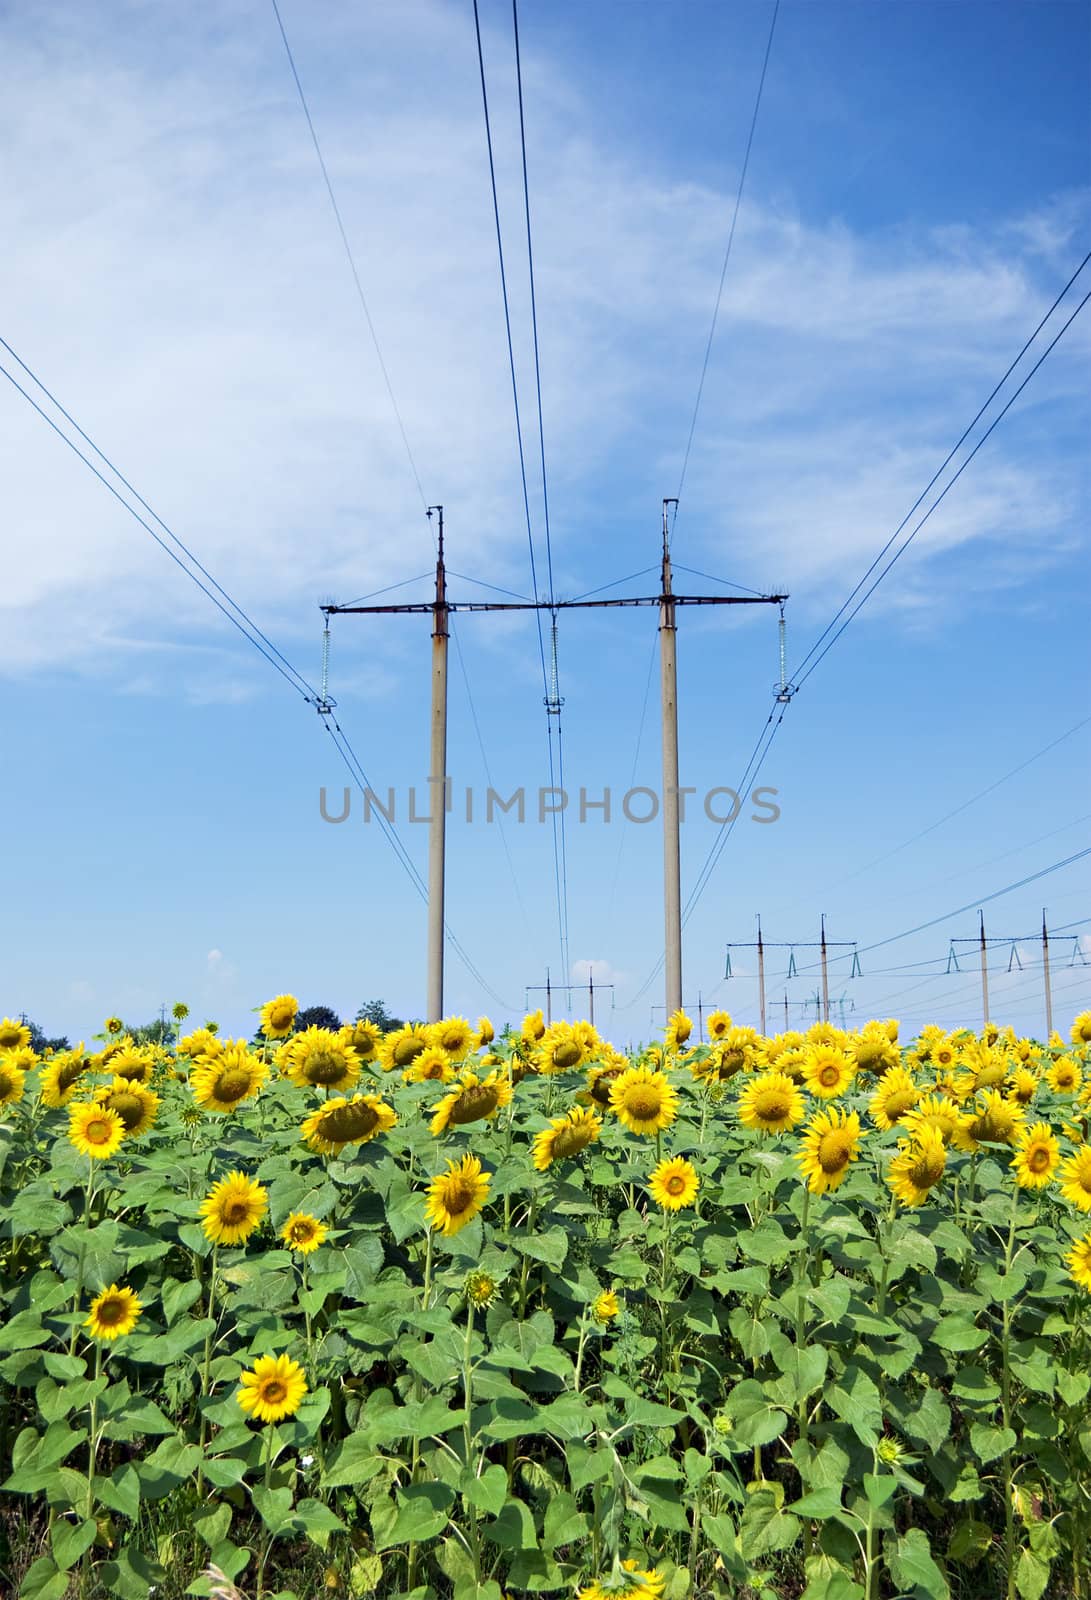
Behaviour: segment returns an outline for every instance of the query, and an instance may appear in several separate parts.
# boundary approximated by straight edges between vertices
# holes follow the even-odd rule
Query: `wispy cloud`
[[[4,332],[220,579],[288,649],[316,652],[318,595],[353,595],[428,567],[431,546],[275,36],[243,6],[224,6],[216,18],[122,5],[127,28],[100,30],[85,10],[57,3],[7,18],[9,86],[0,115],[9,212]],[[898,521],[1049,298],[1088,206],[1085,196],[1062,195],[1033,216],[999,218],[992,232],[903,227],[877,236],[804,222],[787,199],[757,197],[744,208],[683,511],[693,550],[741,582],[790,581],[804,616],[827,607],[831,584],[851,579]],[[525,581],[525,552],[479,107],[469,69],[440,97],[431,92],[469,48],[461,12],[432,2],[370,11],[364,18],[303,9],[291,19],[320,130],[428,493],[448,504],[455,566],[518,586]],[[559,64],[532,56],[534,185],[548,436],[551,447],[559,582],[575,587],[612,575],[621,542],[600,511],[603,478],[616,482],[612,522],[653,526],[659,495],[673,490],[729,212],[733,174],[721,190],[664,179],[633,150],[604,146]],[[260,682],[261,663],[223,673],[211,655],[237,646],[206,602],[5,384],[0,394],[6,521],[19,543],[1,602],[0,670],[19,675],[47,661],[148,690],[242,699]],[[1078,449],[1041,440],[1052,396],[1073,394],[1084,333],[1078,329],[1033,391],[1040,414],[1034,451],[1013,446],[957,489],[883,599],[895,614],[915,611],[931,564],[978,542],[1051,560],[1073,541]],[[521,259],[510,105],[499,99],[497,135],[511,260]],[[385,672],[348,656],[362,693],[388,692],[401,646],[392,642]],[[512,269],[517,328],[528,324],[524,277]],[[1021,556],[995,565],[993,582],[1019,582]]]

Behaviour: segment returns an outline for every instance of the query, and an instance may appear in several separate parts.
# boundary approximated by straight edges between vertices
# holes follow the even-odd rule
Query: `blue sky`
[[[0,17],[9,84],[0,113],[6,244],[3,334],[212,572],[313,682],[319,663],[321,597],[349,598],[428,570],[430,535],[324,194],[270,7],[255,2],[169,10],[148,4],[47,4]],[[1083,255],[1091,235],[1088,4],[783,2],[676,535],[675,561],[755,588],[789,590],[789,660],[800,659],[902,517]],[[0,1013],[25,1011],[51,1030],[88,1037],[114,1009],[137,1022],[180,997],[233,1032],[251,1028],[250,1009],[283,988],[348,1013],[377,995],[409,1015],[423,1009],[423,908],[375,825],[322,823],[317,794],[347,781],[319,719],[243,641],[6,383],[0,391],[6,585],[0,600],[0,698],[10,760],[1,798],[7,917]],[[762,772],[783,810],[773,827],[739,822],[686,929],[685,992],[757,1020],[752,958],[721,982],[729,939],[813,940],[824,911],[831,936],[868,946],[967,905],[1087,846],[1087,675],[1089,310],[1077,320],[900,563],[790,705]],[[556,592],[571,596],[657,563],[661,497],[675,493],[771,14],[768,4],[528,3],[520,12]],[[347,8],[285,0],[283,10],[427,499],[446,504],[451,568],[521,592],[530,585],[473,34],[466,3]],[[448,918],[491,992],[448,959],[448,1009],[516,1016],[529,986],[559,973],[549,827],[468,825],[452,819]],[[604,1028],[622,1042],[648,1035],[660,984],[644,985],[663,947],[659,829],[596,821],[568,826],[570,975],[616,985]],[[656,681],[637,750],[655,614],[633,611],[561,618],[566,773],[573,793],[659,783]],[[778,659],[773,608],[683,612],[679,637],[682,779],[700,790],[736,782],[767,716]],[[342,724],[377,789],[424,782],[429,657],[426,618],[343,618],[334,623],[332,682]],[[531,624],[492,616],[455,625],[491,774],[502,792],[548,783],[540,669]],[[908,1027],[980,1017],[973,977],[942,974],[949,939],[975,931],[972,910],[863,956],[864,978],[833,983],[859,1018],[902,1010]],[[510,11],[486,0],[482,12],[523,415],[534,416]],[[1026,936],[1048,915],[1091,942],[1087,859],[985,906],[989,932]],[[1010,976],[1008,948],[994,950],[993,1012],[1022,1029],[1041,1029],[1041,981],[1029,942]],[[487,782],[458,659],[452,660],[450,766],[457,791]],[[1070,969],[1065,945],[1054,984],[1060,1018],[1091,1002],[1091,967]],[[685,894],[716,836],[700,812],[682,831]],[[1056,749],[918,841],[897,848],[1066,733]],[[794,1021],[815,986],[810,973],[787,986]],[[540,484],[531,470],[533,533],[544,566]],[[423,872],[424,828],[400,828]],[[654,574],[617,592],[654,592]]]

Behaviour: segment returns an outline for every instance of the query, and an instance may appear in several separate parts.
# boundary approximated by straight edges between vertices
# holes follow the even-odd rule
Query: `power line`
[[[719,282],[711,323],[707,340],[676,498],[680,501],[690,457],[726,279],[757,123],[779,9],[780,0],[775,0],[774,8],[754,105]]]
[[[837,612],[797,668],[793,678],[798,688],[840,636],[901,554],[927,521],[1038,369],[1091,295],[1084,298],[1009,399],[972,451],[918,524],[824,648],[820,649],[865,583],[958,451],[1091,259],[1090,251],[1079,265],[934,474]]]
[[[823,895],[861,876],[927,836],[971,807],[1033,764],[1091,722],[1091,716],[1083,719],[1012,769],[927,826],[881,855],[815,891]],[[801,902],[794,900],[780,909],[786,909]],[[992,860],[1003,859],[1002,855]]]
[[[354,255],[299,74],[277,1],[271,0],[272,6],[337,228],[353,279],[359,303],[365,319],[418,494],[427,514],[427,501],[400,408],[398,404]],[[466,690],[471,714],[487,777],[489,773],[488,759],[459,638],[452,628],[456,651]],[[501,825],[502,840],[518,903],[522,903],[510,851]],[[409,579],[373,593],[381,594],[420,580]],[[487,992],[498,998],[487,984],[483,984]],[[429,527],[434,546],[435,538],[429,518]],[[453,939],[448,928],[448,940]]]
[[[38,414],[120,504],[145,530],[176,565],[212,602],[227,620],[269,663],[308,704],[317,699],[317,692],[270,642],[239,605],[210,577],[210,581],[233,609],[234,614],[213,591],[205,585],[145,519],[68,436],[7,369],[0,363],[0,371]],[[58,408],[133,494],[200,570],[208,576],[206,571],[170,531],[162,520],[137,493],[54,399]],[[45,394],[50,393],[35,377],[35,381]],[[34,378],[29,368],[17,357],[22,367]]]
[[[532,233],[517,0],[512,0],[513,26],[521,156],[528,263],[536,394],[549,596],[551,604],[555,599],[542,396],[541,371]],[[564,977],[569,977],[569,928],[567,874],[567,850],[565,813],[563,809],[553,817],[554,830],[559,835],[561,938]],[[552,618],[552,688],[551,703],[547,704],[547,716],[555,719],[558,780],[563,794],[565,788],[561,699],[558,684],[556,611]],[[546,721],[552,737],[553,721]]]
[[[373,321],[358,268],[329,175],[325,160],[280,12],[277,0],[270,0],[318,162],[337,227],[354,282],[358,299],[365,319],[415,483],[423,507],[427,507],[427,501]]]
[[[512,333],[510,307],[501,226],[478,0],[474,0],[473,11],[491,190],[517,440],[523,503],[531,570],[533,592],[537,597],[538,585],[525,456]],[[562,838],[553,813],[553,840],[554,870],[560,952],[566,977],[568,964],[567,927],[567,895]],[[548,707],[552,698],[540,612],[535,610],[535,617],[545,698]],[[551,726],[547,725],[550,787],[555,790],[557,782]],[[552,604],[552,577],[550,573],[550,600]]]

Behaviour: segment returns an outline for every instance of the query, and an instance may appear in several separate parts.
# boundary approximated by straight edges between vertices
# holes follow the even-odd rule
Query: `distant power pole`
[[[1051,983],[1049,957],[1049,938],[1046,919],[1046,909],[1043,907],[1042,920],[1042,942],[1046,1028],[1046,1042],[1052,1037],[1053,1029]]]
[[[662,505],[661,597],[659,631],[661,667],[662,756],[665,947],[665,1001],[669,1015],[682,1008],[682,989],[679,774],[677,712],[677,640],[669,545],[668,507],[678,501],[665,498]]]
[[[759,1000],[762,1034],[767,1033],[767,1012],[765,958],[765,950],[788,948],[789,962],[786,976],[790,979],[798,975],[795,954],[796,950],[816,949],[820,950],[821,988],[821,1020],[828,1022],[830,1017],[830,1003],[828,973],[828,953],[830,949],[852,950],[852,966],[849,977],[857,977],[862,975],[855,941],[829,941],[826,936],[824,913],[820,925],[820,939],[819,943],[790,941],[771,944],[764,941],[759,914],[756,943],[729,943],[726,952],[725,980],[732,977],[731,951],[741,949],[757,949]],[[784,995],[785,1023],[787,1028],[788,998]]]

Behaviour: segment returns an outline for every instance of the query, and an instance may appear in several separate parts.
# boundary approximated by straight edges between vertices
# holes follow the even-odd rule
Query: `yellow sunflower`
[[[204,1110],[227,1114],[258,1094],[268,1075],[268,1065],[250,1051],[245,1040],[228,1041],[218,1054],[200,1059],[191,1072],[189,1079],[195,1101]]]
[[[10,1056],[0,1056],[0,1106],[14,1103],[22,1099],[24,1093],[26,1073],[16,1065]]]
[[[1082,1288],[1091,1293],[1091,1232],[1076,1243],[1065,1257],[1071,1275]]]
[[[930,1048],[929,1057],[932,1065],[940,1072],[957,1070],[960,1063],[960,1056],[958,1048],[950,1038],[942,1037]]]
[[[733,1024],[730,1014],[722,1010],[718,1010],[711,1013],[707,1020],[706,1026],[710,1042],[719,1040],[729,1032]]]
[[[592,1318],[601,1325],[605,1326],[620,1313],[620,1304],[617,1294],[613,1291],[603,1291],[594,1300],[591,1307]]]
[[[996,1090],[987,1089],[977,1095],[974,1108],[964,1115],[963,1128],[971,1150],[976,1150],[985,1144],[1014,1144],[1018,1132],[1025,1119],[1024,1108],[1016,1102],[1009,1100]]]
[[[837,1098],[846,1092],[852,1084],[854,1071],[852,1059],[844,1049],[836,1045],[811,1041],[808,1048],[806,1063],[804,1067],[804,1082],[812,1093],[822,1098]]]
[[[284,994],[276,997],[262,1006],[260,1012],[260,1031],[268,1038],[285,1038],[291,1033],[299,1008],[298,1002],[292,995]]]
[[[317,1027],[310,1027],[295,1035],[285,1048],[284,1070],[291,1081],[301,1088],[313,1087],[343,1092],[354,1087],[360,1075],[360,1063],[355,1051],[333,1032]]]
[[[115,1154],[122,1144],[125,1134],[125,1124],[118,1114],[95,1103],[80,1103],[70,1106],[68,1138],[78,1151],[92,1159],[105,1159]]]
[[[495,1030],[493,1024],[489,1018],[483,1015],[478,1018],[473,1048],[477,1050],[483,1049],[493,1042],[495,1035]]]
[[[521,1039],[525,1045],[533,1046],[541,1039],[546,1030],[546,1026],[542,1011],[539,1009],[527,1014],[524,1018],[521,1029]]]
[[[1070,1039],[1073,1046],[1078,1048],[1091,1043],[1091,1010],[1082,1012],[1074,1019],[1070,1033]],[[0,1029],[0,1047],[2,1047],[2,1029]]]
[[[811,1192],[825,1193],[836,1189],[847,1175],[850,1164],[860,1156],[858,1146],[862,1137],[861,1125],[857,1113],[838,1108],[815,1113],[804,1131],[800,1149],[794,1158],[800,1165]]]
[[[642,1067],[633,1067],[622,1072],[612,1084],[610,1090],[610,1106],[623,1124],[633,1133],[639,1135],[651,1135],[659,1133],[671,1125],[676,1118],[679,1099],[677,1092],[662,1073]]]
[[[589,1069],[587,1077],[587,1092],[592,1101],[605,1109],[610,1107],[610,1094],[613,1085],[623,1072],[628,1070],[624,1058],[612,1060],[603,1065],[594,1065]]]
[[[412,1062],[431,1042],[427,1028],[417,1024],[408,1024],[386,1034],[379,1049],[379,1061],[384,1071],[404,1071]]]
[[[547,1075],[575,1071],[581,1067],[587,1055],[583,1038],[575,1026],[562,1022],[550,1025],[532,1052],[533,1064],[538,1072]]]
[[[1060,1168],[1061,1193],[1064,1198],[1084,1212],[1091,1212],[1091,1147],[1085,1147],[1066,1159]]]
[[[258,1422],[273,1424],[295,1414],[308,1390],[305,1374],[299,1363],[286,1355],[260,1357],[255,1361],[252,1370],[242,1372],[236,1398],[241,1409]]]
[[[419,1053],[401,1075],[406,1082],[417,1082],[436,1081],[446,1083],[452,1081],[456,1075],[456,1069],[451,1059],[443,1049],[433,1044]]]
[[[1022,1188],[1042,1188],[1052,1181],[1060,1161],[1059,1143],[1047,1124],[1040,1122],[1028,1128],[1020,1129],[1016,1138],[1015,1153],[1010,1164],[1014,1172],[1015,1182]]]
[[[635,1560],[626,1560],[611,1573],[578,1590],[576,1600],[662,1600],[666,1583],[657,1570],[638,1570]]]
[[[437,1137],[451,1126],[462,1126],[479,1120],[493,1117],[499,1109],[510,1103],[512,1096],[512,1088],[506,1076],[495,1070],[483,1078],[471,1071],[466,1071],[459,1076],[450,1092],[442,1099],[433,1116],[430,1125],[432,1136]]]
[[[189,1015],[189,1006],[182,1002],[177,1002],[172,1008],[172,1016],[175,1021],[180,1023],[186,1019]]]
[[[280,1236],[291,1250],[302,1255],[314,1253],[326,1239],[328,1231],[326,1225],[311,1215],[303,1212],[294,1212],[289,1215],[280,1231]]]
[[[552,1120],[550,1126],[536,1135],[533,1145],[533,1165],[538,1170],[546,1170],[553,1161],[571,1158],[599,1138],[602,1126],[601,1120],[594,1111],[584,1107],[576,1107],[563,1116]]]
[[[194,1059],[213,1056],[219,1054],[223,1047],[222,1043],[208,1027],[192,1031],[178,1040],[178,1053]]]
[[[128,1288],[112,1284],[94,1299],[90,1307],[90,1312],[84,1324],[92,1338],[101,1341],[112,1341],[131,1332],[144,1309],[136,1293]]]
[[[1025,1107],[1029,1105],[1035,1097],[1038,1087],[1038,1076],[1028,1068],[1020,1065],[1015,1068],[1011,1075],[1008,1091],[1010,1097]]]
[[[22,1022],[6,1017],[0,1020],[0,1052],[5,1052],[29,1046],[31,1039],[30,1029]]]
[[[483,1270],[474,1270],[467,1274],[464,1286],[464,1293],[467,1301],[473,1307],[479,1309],[489,1306],[497,1295],[499,1286],[492,1274]]]
[[[149,1084],[153,1075],[154,1063],[152,1055],[145,1047],[129,1046],[119,1050],[109,1056],[109,1065],[113,1075],[135,1083]]]
[[[121,1019],[115,1016],[111,1016],[106,1019],[104,1025],[104,1031],[111,1035],[120,1035],[123,1031],[124,1025]]]
[[[375,1059],[382,1039],[382,1031],[377,1025],[365,1018],[343,1026],[338,1035],[342,1042],[353,1049],[361,1062],[367,1062]]]
[[[804,1119],[806,1113],[803,1094],[786,1073],[770,1070],[748,1079],[739,1097],[738,1104],[739,1121],[746,1127],[764,1133],[777,1133],[791,1128]]]
[[[1064,1094],[1073,1094],[1078,1092],[1082,1085],[1082,1071],[1078,1064],[1069,1055],[1061,1055],[1047,1070],[1045,1075],[1048,1083],[1055,1093]]]
[[[888,1130],[901,1121],[907,1113],[913,1109],[920,1098],[920,1093],[908,1072],[899,1065],[887,1069],[869,1103],[869,1113],[872,1119],[881,1130]]]
[[[669,1054],[675,1054],[684,1048],[692,1033],[693,1027],[692,1019],[682,1010],[678,1008],[668,1019],[664,1037],[664,1047]]]
[[[899,1123],[910,1139],[920,1141],[923,1130],[927,1128],[933,1129],[943,1140],[944,1144],[960,1150],[969,1150],[971,1146],[963,1128],[963,1119],[956,1105],[947,1097],[938,1094],[922,1095],[911,1111],[907,1112]]]
[[[469,1052],[473,1044],[474,1031],[466,1019],[455,1015],[428,1026],[429,1043],[443,1050],[452,1061],[462,1060]]]
[[[156,1121],[160,1104],[160,1096],[142,1084],[129,1081],[123,1078],[115,1078],[110,1086],[101,1088],[96,1092],[95,1099],[97,1103],[115,1112],[123,1122],[126,1136],[135,1138],[148,1131]]]
[[[455,1234],[478,1214],[487,1199],[491,1180],[490,1175],[483,1172],[479,1158],[467,1154],[458,1162],[448,1160],[448,1170],[433,1179],[429,1185],[425,1213],[426,1219],[433,1229],[439,1229],[448,1237]]]
[[[846,1049],[848,1042],[848,1033],[829,1022],[817,1021],[809,1028],[805,1036],[806,1044],[812,1048],[826,1047],[842,1051]]]
[[[242,1172],[233,1171],[225,1178],[216,1183],[199,1208],[205,1235],[215,1244],[232,1245],[243,1243],[260,1223],[267,1209],[268,1198],[266,1189]]]
[[[676,1211],[692,1205],[699,1189],[700,1179],[692,1164],[682,1156],[661,1160],[651,1174],[648,1185],[649,1191],[655,1203],[663,1209]]]
[[[857,1070],[877,1076],[881,1076],[899,1065],[899,1052],[880,1028],[872,1030],[865,1029],[853,1040],[849,1052]]]
[[[924,1203],[933,1187],[943,1178],[946,1164],[946,1147],[939,1130],[924,1124],[913,1139],[899,1141],[899,1153],[891,1160],[886,1180],[897,1199],[905,1206],[916,1207]]]
[[[350,1099],[340,1097],[329,1100],[318,1110],[304,1120],[301,1130],[302,1138],[313,1151],[336,1157],[347,1144],[363,1144],[388,1131],[397,1121],[396,1113],[380,1096],[356,1094]]]
[[[76,1049],[59,1053],[52,1058],[48,1066],[42,1069],[40,1083],[42,1101],[47,1107],[58,1108],[68,1103],[79,1085],[81,1077],[90,1069],[90,1059],[85,1055],[82,1042]]]

